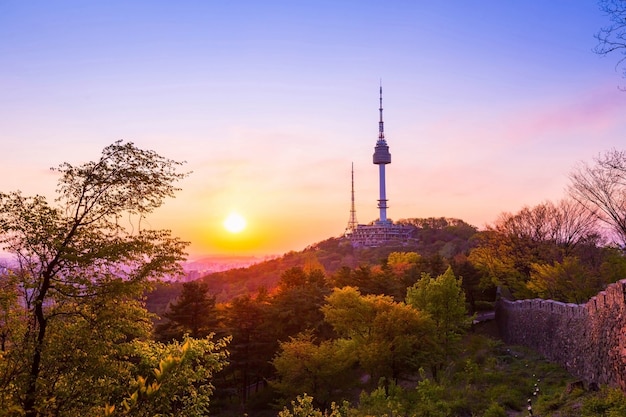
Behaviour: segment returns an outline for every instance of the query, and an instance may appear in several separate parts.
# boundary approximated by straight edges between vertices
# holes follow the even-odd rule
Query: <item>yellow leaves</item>
[[[148,341],[137,341],[133,343],[136,355],[142,358],[137,374],[128,388],[128,394],[119,404],[115,414],[123,416],[138,415],[146,416],[169,415],[175,402],[184,401],[186,405],[176,411],[178,416],[208,415],[209,398],[213,392],[211,381],[213,374],[225,366],[227,354],[225,349],[230,339],[220,339],[213,342],[212,335],[202,339],[187,338],[182,342],[175,341],[167,344]]]
[[[182,346],[180,350],[183,355],[188,351],[191,345],[191,338],[187,338]]]
[[[162,381],[164,375],[175,367],[181,362],[181,358],[176,358],[169,354],[165,359],[162,359],[159,363],[159,367],[154,369],[153,371],[157,381]],[[181,349],[182,353],[186,352],[189,346],[187,340]]]
[[[139,391],[134,391],[129,398],[132,404],[135,404],[137,401],[139,397]]]
[[[115,410],[115,405],[110,405],[107,403],[103,408],[103,415],[106,416],[112,416]]]
[[[141,376],[137,376],[136,381],[137,386],[141,389],[141,387],[145,386],[146,379],[140,375]]]
[[[145,389],[145,393],[147,397],[151,397],[153,395],[158,391],[161,386],[162,385],[156,382],[153,382],[153,383],[146,387]]]
[[[164,374],[163,364],[161,361],[159,368],[154,369],[153,371],[157,380],[160,381],[162,378]]]

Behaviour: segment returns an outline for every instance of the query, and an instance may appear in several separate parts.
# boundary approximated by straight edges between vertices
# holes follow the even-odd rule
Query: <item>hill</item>
[[[362,265],[379,265],[393,252],[416,252],[429,262],[441,263],[445,259],[452,259],[459,254],[466,254],[472,246],[474,237],[478,232],[477,228],[459,219],[449,218],[412,218],[399,220],[397,224],[408,225],[415,228],[414,239],[405,245],[394,245],[366,248],[353,248],[349,241],[343,237],[330,238],[312,245],[299,252],[291,251],[278,258],[268,260],[245,267],[210,273],[199,278],[209,285],[210,293],[215,295],[218,302],[227,302],[236,297],[247,294],[255,294],[261,287],[270,290],[274,288],[283,272],[294,267],[300,267],[306,270],[320,269],[327,276],[331,276],[343,267],[355,268]],[[159,285],[147,298],[147,308],[158,315],[164,311],[168,303],[179,295],[182,283],[173,282]]]

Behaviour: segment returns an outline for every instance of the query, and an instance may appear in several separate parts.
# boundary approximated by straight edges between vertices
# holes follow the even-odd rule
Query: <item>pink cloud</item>
[[[571,97],[562,101],[541,104],[520,115],[516,120],[511,120],[508,126],[503,126],[507,133],[506,137],[511,139],[515,142],[522,140],[528,140],[547,135],[553,135],[568,134],[573,132],[595,134],[608,131],[623,123],[623,115],[626,110],[626,94],[620,92],[615,89],[603,89],[595,91],[591,91],[584,95]]]

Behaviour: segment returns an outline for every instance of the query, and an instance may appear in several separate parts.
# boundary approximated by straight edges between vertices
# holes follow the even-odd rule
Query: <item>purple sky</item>
[[[622,148],[626,137],[626,94],[616,87],[626,84],[615,69],[618,56],[603,58],[592,53],[598,28],[609,23],[593,1],[391,1],[230,1],[106,1],[1,1],[0,6],[0,128],[1,141],[0,190],[52,195],[56,179],[47,169],[64,161],[77,163],[98,158],[102,148],[120,138],[185,162],[193,174],[181,184],[184,189],[149,220],[154,227],[172,228],[174,234],[192,242],[190,253],[283,253],[343,233],[350,211],[350,164],[354,161],[357,218],[362,224],[377,219],[377,168],[371,160],[378,129],[378,85],[382,78],[386,136],[393,159],[387,170],[388,216],[393,219],[439,216],[457,217],[482,228],[503,212],[562,198],[573,166],[613,147]],[[248,220],[248,228],[240,234],[225,234],[221,221],[233,210]]]

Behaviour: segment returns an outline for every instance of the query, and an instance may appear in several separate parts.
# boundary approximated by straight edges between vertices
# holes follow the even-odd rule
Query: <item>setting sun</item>
[[[238,233],[244,230],[246,226],[246,220],[242,216],[237,213],[232,213],[223,221],[224,228],[228,231],[232,233]]]

